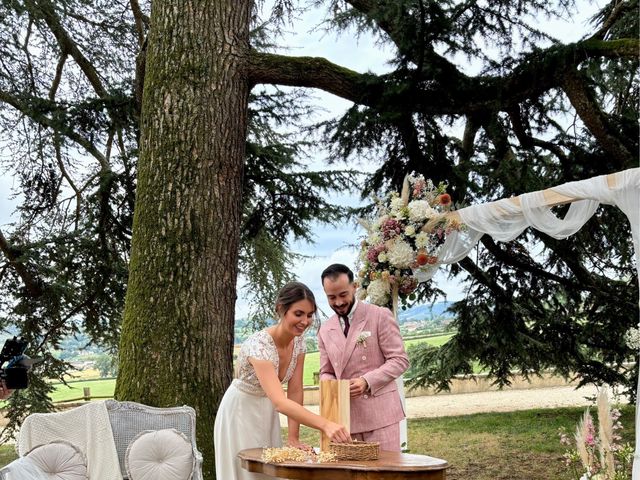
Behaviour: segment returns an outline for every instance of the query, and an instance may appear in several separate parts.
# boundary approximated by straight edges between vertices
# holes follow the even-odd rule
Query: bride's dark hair
[[[283,316],[288,311],[292,304],[305,299],[309,300],[312,303],[314,314],[317,309],[317,305],[313,293],[305,284],[296,281],[292,281],[283,286],[278,293],[275,308],[278,315]]]

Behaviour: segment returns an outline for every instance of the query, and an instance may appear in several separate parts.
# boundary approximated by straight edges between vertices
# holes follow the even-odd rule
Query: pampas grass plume
[[[597,399],[599,431],[599,449],[601,465],[606,466],[607,474],[611,479],[615,474],[615,467],[614,458],[612,450],[613,438],[613,421],[612,421],[607,388],[602,388],[599,393]]]
[[[576,448],[582,463],[586,470],[590,472],[591,466],[591,460],[587,446],[587,437],[590,423],[592,425],[592,418],[588,409],[587,409],[580,420],[576,428],[575,438],[576,442]]]

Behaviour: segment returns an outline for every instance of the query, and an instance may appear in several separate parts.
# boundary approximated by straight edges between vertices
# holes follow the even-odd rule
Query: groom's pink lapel
[[[347,365],[356,346],[356,340],[367,324],[366,313],[366,308],[365,304],[361,303],[356,308],[346,340],[346,344],[342,354],[341,364],[343,367]]]
[[[341,361],[336,363],[336,360],[340,360],[346,346],[346,340],[337,315],[333,315],[327,322],[327,336],[323,339],[329,358],[333,360],[334,371],[337,378],[340,378],[345,364]]]

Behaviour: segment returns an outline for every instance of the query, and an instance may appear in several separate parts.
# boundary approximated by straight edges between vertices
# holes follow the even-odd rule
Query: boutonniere
[[[364,331],[360,333],[356,339],[356,345],[361,346],[366,349],[366,339],[371,336],[371,332],[369,331]]]

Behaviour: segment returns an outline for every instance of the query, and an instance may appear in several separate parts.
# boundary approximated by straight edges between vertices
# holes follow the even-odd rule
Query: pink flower
[[[367,252],[367,260],[373,264],[377,264],[378,262],[378,257],[381,252],[385,251],[385,247],[384,244],[378,244],[380,245],[375,245],[369,248]]]
[[[595,446],[595,429],[592,420],[590,416],[588,416],[585,425],[586,432],[585,435],[585,441],[588,446]]]
[[[417,287],[417,280],[413,277],[406,277],[402,279],[402,283],[399,286],[399,293],[404,295],[408,295],[412,293]]]
[[[402,232],[403,228],[401,224],[397,220],[393,219],[387,219],[381,226],[382,235],[384,240],[388,240],[398,235]]]
[[[611,412],[611,418],[614,423],[620,418],[621,414],[620,410],[618,409],[612,409]]]
[[[418,179],[414,184],[413,189],[413,197],[417,197],[421,196],[426,186],[426,182],[422,179]]]

